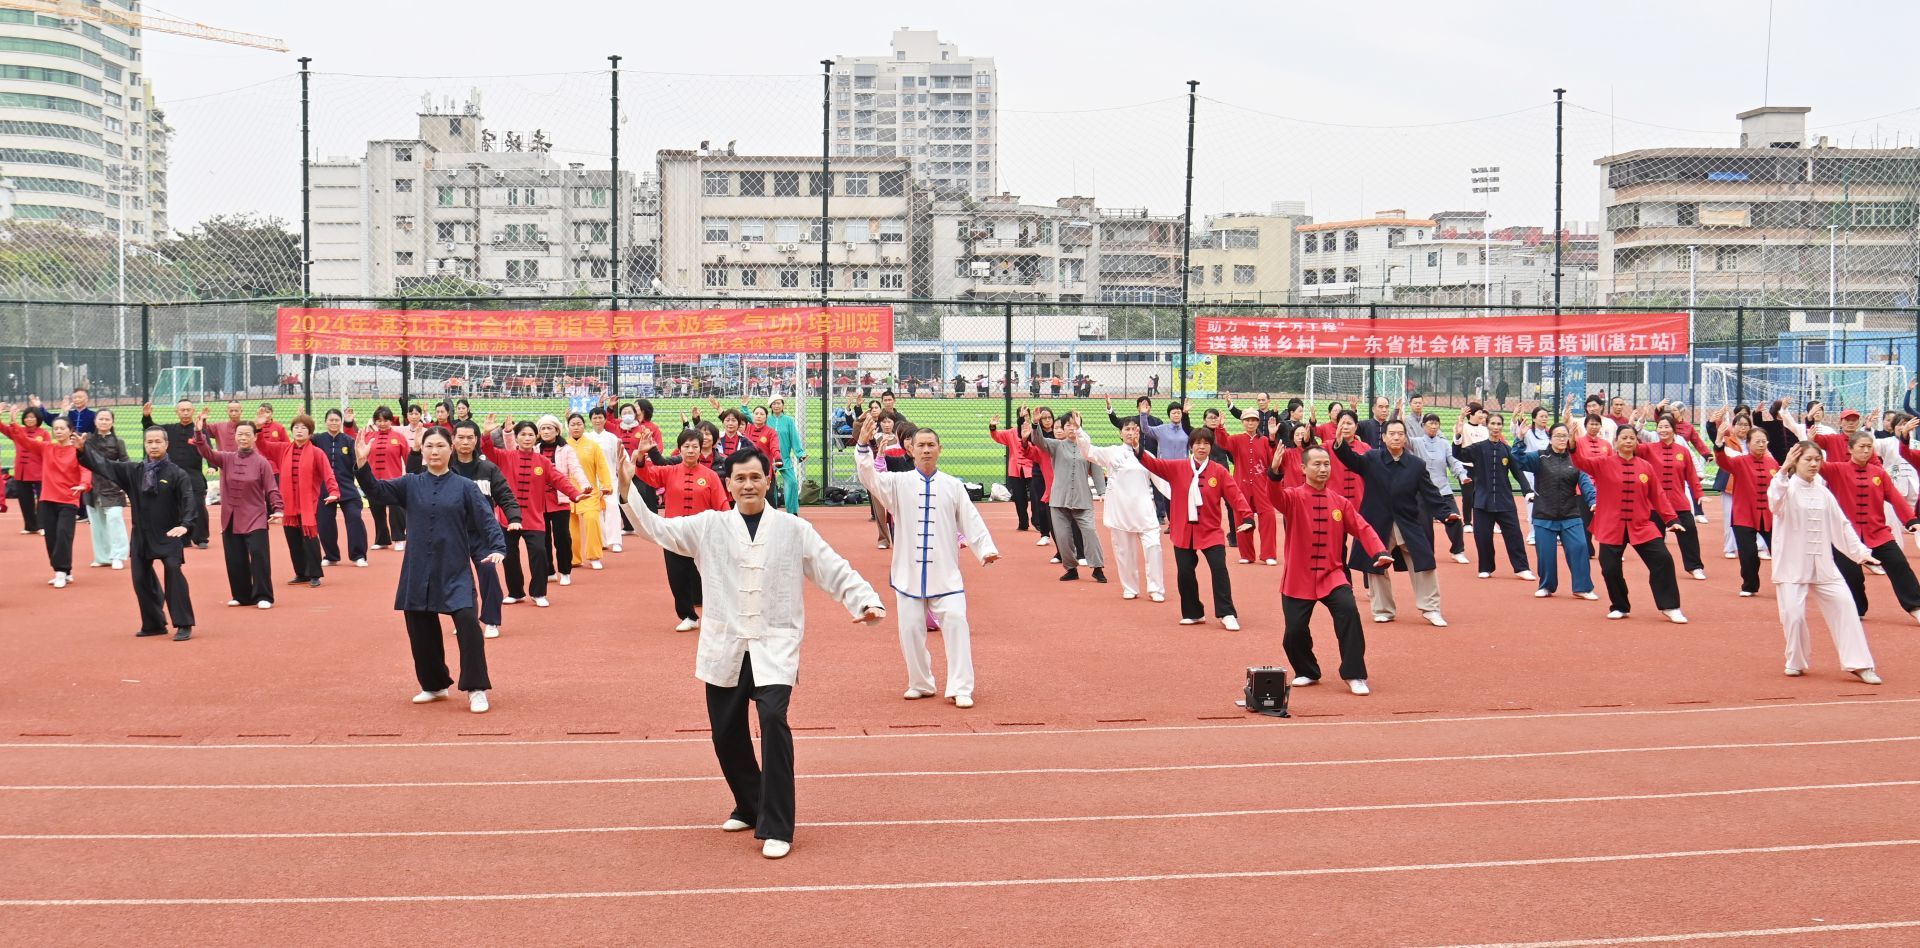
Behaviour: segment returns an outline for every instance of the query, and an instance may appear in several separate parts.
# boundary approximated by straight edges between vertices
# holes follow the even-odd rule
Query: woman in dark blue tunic
[[[386,480],[375,479],[367,467],[370,451],[366,440],[358,442],[356,479],[369,502],[405,509],[410,525],[408,546],[404,553],[394,608],[403,612],[420,690],[412,701],[422,704],[445,699],[452,681],[447,668],[439,615],[451,615],[460,652],[459,689],[468,693],[472,712],[487,712],[489,683],[482,630],[477,617],[473,563],[498,564],[505,556],[504,534],[475,482],[451,473],[451,441],[445,429],[431,428],[420,439],[424,471]]]

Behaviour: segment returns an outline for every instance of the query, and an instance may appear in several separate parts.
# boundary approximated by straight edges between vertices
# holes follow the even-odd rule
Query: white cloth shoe
[[[1703,581],[1707,579],[1707,575],[1703,569],[1697,569],[1690,572],[1693,579]]]
[[[570,574],[561,574],[559,579],[558,584],[563,587],[571,585],[571,579]]]
[[[392,549],[397,552],[404,552],[406,545],[406,541],[399,541],[392,544]]]
[[[1089,566],[1087,559],[1083,558],[1077,558],[1077,566]]]
[[[1735,552],[1724,552],[1724,558],[1730,560],[1737,559],[1739,553]]]
[[[1528,569],[1519,571],[1515,577],[1529,581],[1537,581],[1538,577],[1532,570]]]
[[[1291,686],[1296,688],[1309,687],[1318,684],[1318,680],[1302,676],[1295,676],[1291,682]]]
[[[619,544],[615,544],[607,548],[614,553],[623,553],[623,547]]]
[[[336,565],[332,560],[322,559],[319,564],[323,567],[331,567]]]
[[[1864,683],[1874,685],[1883,684],[1882,680],[1872,668],[1851,670],[1851,673]]]
[[[1435,627],[1446,627],[1448,623],[1439,612],[1435,611],[1423,612],[1423,617]]]
[[[1241,626],[1237,619],[1237,616],[1229,615],[1220,618],[1221,623],[1228,631],[1241,631]]]
[[[1453,561],[1460,564],[1465,564],[1469,562],[1469,558],[1463,553],[1450,554]]]
[[[1787,667],[1784,672],[1787,677],[1800,677],[1804,675],[1804,669],[1799,669]]]
[[[230,600],[225,604],[229,607],[236,607],[240,605],[239,600]]]
[[[1130,591],[1124,591],[1122,596],[1123,600],[1133,600],[1138,598],[1138,594]]]
[[[934,696],[935,692],[931,690],[922,690],[914,688],[909,688],[903,694],[904,700],[918,700]]]
[[[69,581],[67,574],[61,573],[56,574],[51,584],[54,588],[59,589],[64,588],[68,585]]]
[[[114,570],[124,570],[125,567],[124,560],[112,560],[111,567]]]
[[[1758,555],[1761,560],[1771,561],[1772,558],[1770,550],[1761,550]]]
[[[1266,566],[1278,566],[1278,560],[1274,558],[1268,558],[1263,561]]]
[[[1164,594],[1157,592],[1151,592],[1147,595],[1152,602],[1160,603],[1165,601],[1165,597]]]
[[[1247,558],[1241,558],[1237,561],[1241,564],[1251,564],[1253,561]]]
[[[593,560],[589,562],[590,568],[594,570],[601,570],[604,568],[601,560]]]
[[[967,695],[957,695],[952,700],[956,707],[962,709],[969,709],[974,706],[974,702],[971,696]]]
[[[1575,593],[1576,596],[1582,599],[1590,601],[1597,601],[1599,597],[1596,592],[1589,591],[1587,592],[1579,592]]]
[[[486,713],[490,707],[487,690],[478,690],[469,693],[469,709],[471,713]]]
[[[1535,598],[1546,598],[1552,595],[1550,591],[1544,588],[1536,588],[1533,594]]]
[[[1373,614],[1373,621],[1377,623],[1387,623],[1393,621],[1394,617],[1390,615],[1375,613],[1377,614]]]
[[[1035,546],[1046,546],[1051,543],[1050,536],[1042,535],[1037,540]]]
[[[721,829],[725,832],[733,833],[753,829],[752,825],[734,818],[730,818],[721,824]]]
[[[358,568],[366,568],[369,566],[368,562],[365,558],[361,558],[354,561],[354,565]]]
[[[1676,624],[1686,624],[1689,620],[1681,610],[1677,608],[1670,610],[1663,610],[1663,614],[1672,622]]]
[[[412,703],[419,704],[423,704],[430,703],[446,699],[448,694],[446,688],[441,690],[429,691],[424,690],[415,695],[412,699]]]
[[[1484,579],[1490,578],[1492,576],[1491,572],[1482,571],[1477,573],[1477,578]]]
[[[534,597],[533,601],[537,608],[546,608],[550,606],[549,600],[545,597]]]
[[[511,605],[516,604],[519,600],[513,597],[503,597],[502,601],[502,605]]]
[[[1199,624],[1202,620],[1199,619],[1185,618],[1184,617],[1179,620],[1179,624],[1184,625],[1194,625]]]
[[[696,627],[695,621],[691,619],[682,619],[675,627],[675,632],[686,632],[693,631]]]
[[[1607,614],[1606,618],[1610,620],[1619,620],[1627,618],[1627,613],[1617,610],[1610,610]]]
[[[768,859],[779,859],[788,855],[791,850],[791,842],[773,839],[768,839],[763,842],[762,855]]]
[[[499,625],[487,624],[483,626],[483,638],[490,639],[498,638],[502,632]]]
[[[266,610],[273,608],[274,603],[271,601],[266,601],[264,600],[257,603],[257,609]]]
[[[1366,679],[1356,679],[1348,682],[1349,688],[1351,693],[1357,696],[1365,696],[1370,694],[1370,688]]]

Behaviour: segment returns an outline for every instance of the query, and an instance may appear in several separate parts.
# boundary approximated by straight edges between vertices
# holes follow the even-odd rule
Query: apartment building
[[[1548,306],[1554,302],[1552,243],[1538,228],[1520,227],[1489,231],[1484,211],[1449,211],[1422,218],[1410,217],[1404,209],[1380,210],[1374,218],[1299,225],[1300,300],[1308,302],[1370,302],[1412,304],[1522,306]],[[1568,305],[1594,302],[1593,273],[1563,259],[1560,301]]]
[[[1095,222],[1098,232],[1098,299],[1104,302],[1141,303],[1179,303],[1182,286],[1182,266],[1187,238],[1185,225],[1179,216],[1153,216],[1144,208],[1098,209]]]
[[[956,44],[941,42],[936,30],[894,30],[889,56],[837,56],[833,70],[833,147],[836,157],[904,157],[911,161],[915,179],[928,187],[979,194],[993,194],[997,188],[998,86],[993,58],[961,55]]]
[[[932,200],[927,271],[932,297],[944,299],[976,298],[1020,302],[1079,302],[1097,293],[1099,248],[1093,198],[1079,196],[1062,198],[1052,205],[1023,204],[1017,195],[1003,193],[975,201],[949,195]]]
[[[1219,214],[1207,219],[1205,232],[1196,236],[1192,245],[1189,296],[1192,302],[1253,302],[1284,303],[1295,302],[1300,278],[1296,240],[1297,228],[1312,223],[1301,202],[1275,202],[1268,212],[1240,212]]]

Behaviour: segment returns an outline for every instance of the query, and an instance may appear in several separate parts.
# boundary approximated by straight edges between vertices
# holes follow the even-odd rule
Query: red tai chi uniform
[[[1278,520],[1267,485],[1267,472],[1272,462],[1273,445],[1266,437],[1256,434],[1231,434],[1220,431],[1221,446],[1233,457],[1235,482],[1253,509],[1258,533],[1258,560],[1273,561],[1277,558]],[[1238,534],[1239,555],[1243,562],[1255,559],[1255,531]]]
[[[1734,533],[1742,578],[1741,591],[1743,595],[1756,595],[1760,588],[1760,563],[1758,541],[1764,536],[1770,546],[1773,527],[1773,514],[1769,506],[1768,489],[1780,466],[1769,453],[1732,455],[1721,449],[1714,452],[1716,462],[1728,475],[1726,492],[1733,500],[1731,524]]]
[[[1885,510],[1890,504],[1903,525],[1911,526],[1920,522],[1876,456],[1863,465],[1854,463],[1844,454],[1835,460],[1836,448],[1844,448],[1844,435],[1817,436],[1829,455],[1819,471],[1857,534],[1885,570],[1901,609],[1911,614],[1920,609],[1920,584],[1887,522]],[[1864,571],[1858,563],[1834,551],[1835,563],[1853,593],[1858,615],[1865,616],[1868,606]]]
[[[490,437],[481,441],[483,455],[502,471],[520,507],[520,531],[504,531],[506,544],[505,574],[506,586],[504,602],[514,602],[529,596],[538,599],[546,597],[551,566],[548,560],[547,517],[549,513],[568,510],[559,502],[557,494],[576,500],[580,491],[547,457],[539,452],[499,447]],[[496,517],[505,526],[504,512],[496,510]],[[524,544],[526,558],[523,564],[521,549]]]
[[[1210,459],[1196,469],[1194,458],[1164,460],[1142,452],[1139,458],[1144,467],[1170,484],[1169,526],[1177,569],[1177,581],[1183,621],[1198,622],[1206,615],[1199,593],[1196,570],[1199,557],[1204,556],[1209,564],[1215,616],[1236,616],[1224,550],[1223,505],[1230,506],[1236,518],[1250,517],[1253,510],[1234,479],[1221,464]]]
[[[690,468],[676,457],[672,463],[655,463],[657,452],[641,456],[635,477],[659,492],[662,516],[666,518],[685,517],[711,510],[724,511],[730,508],[730,498],[716,472],[702,463]],[[697,608],[703,605],[701,579],[695,560],[663,548],[665,566],[676,614],[680,619],[698,621]]]
[[[302,582],[317,583],[323,576],[318,529],[319,509],[324,498],[340,496],[340,489],[331,461],[323,450],[309,441],[297,444],[291,441],[272,442],[261,440],[255,443],[259,452],[273,464],[285,507],[282,524],[293,572],[290,584]]]
[[[1363,626],[1346,572],[1345,537],[1352,536],[1372,558],[1386,551],[1382,542],[1351,501],[1330,491],[1309,486],[1284,487],[1281,482],[1270,482],[1268,493],[1278,515],[1286,519],[1286,547],[1281,588],[1284,622],[1283,648],[1297,676],[1318,681],[1322,672],[1312,650],[1310,622],[1315,603],[1323,604],[1331,614],[1341,657],[1340,676],[1347,681],[1367,679]]]
[[[1622,567],[1625,548],[1631,545],[1647,569],[1656,607],[1663,611],[1678,609],[1681,602],[1672,559],[1661,537],[1666,525],[1675,522],[1676,514],[1659,484],[1659,473],[1652,461],[1640,457],[1620,458],[1611,443],[1600,436],[1578,438],[1571,462],[1593,480],[1597,497],[1593,529],[1611,610],[1626,615],[1632,610]]]

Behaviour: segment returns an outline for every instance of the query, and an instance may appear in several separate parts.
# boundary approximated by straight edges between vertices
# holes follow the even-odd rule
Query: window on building
[[[727,286],[727,272],[724,267],[714,266],[703,266],[704,286],[708,288],[723,288]]]
[[[1699,208],[1697,204],[1689,203],[1675,204],[1675,221],[1678,226],[1696,226],[1699,222]]]
[[[808,188],[807,192],[808,196],[818,196],[822,193],[823,181],[823,175],[819,172],[807,172]]]
[[[394,255],[394,262],[396,266],[405,267],[413,266],[415,259],[415,251],[397,251]]]
[[[879,289],[904,289],[904,273],[896,271],[882,272],[879,279]]]
[[[1639,223],[1639,204],[1623,204],[1608,207],[1606,225],[1609,230],[1616,230],[1637,227]]]
[[[506,278],[509,283],[530,283],[539,281],[539,260],[508,260],[506,264]]]
[[[393,150],[393,155],[394,161],[410,163],[414,161],[414,149],[410,146],[395,146]]]
[[[1387,246],[1391,248],[1400,246],[1405,239],[1406,230],[1403,228],[1389,228],[1387,238]]]
[[[436,189],[436,202],[438,206],[445,207],[450,207],[454,205],[454,194],[455,190],[453,187],[443,186]]]
[[[726,219],[716,218],[709,218],[703,222],[704,241],[709,243],[720,242],[727,242],[730,238],[730,230],[729,223]]]
[[[744,172],[739,175],[739,192],[740,196],[752,197],[765,196],[765,189],[766,177],[764,172]]]
[[[752,268],[743,268],[739,271],[740,285],[744,287],[757,287],[759,270]]]
[[[870,90],[874,87],[875,77],[871,75],[855,75],[853,88]]]
[[[1205,268],[1204,266],[1195,266],[1190,269],[1188,277],[1191,285],[1196,286],[1203,285]]]
[[[1440,252],[1429,252],[1426,256],[1426,265],[1432,268],[1436,268],[1440,266]]]
[[[1224,265],[1214,265],[1212,268],[1212,282],[1217,285],[1224,282]]]
[[[1357,231],[1350,230],[1345,232],[1343,243],[1343,249],[1347,251],[1357,251],[1361,242]]]
[[[1733,271],[1739,269],[1739,247],[1720,247],[1716,248],[1715,269],[1722,271]]]
[[[809,277],[809,284],[812,289],[822,289],[822,281],[820,269],[811,269],[808,271]],[[833,274],[829,271],[828,278],[831,283],[833,278]]]
[[[815,243],[824,242],[827,238],[827,227],[821,220],[813,219],[808,221],[807,241]]]
[[[1234,283],[1242,285],[1250,285],[1256,282],[1256,267],[1251,265],[1235,265],[1234,270]]]
[[[453,242],[456,238],[456,231],[454,222],[440,222],[436,224],[436,240],[444,242]]]
[[[855,175],[850,174],[842,176],[842,184],[845,196],[867,196],[869,192],[870,180],[867,175]]]
[[[1313,269],[1308,269],[1303,271],[1303,284],[1308,285],[1318,285],[1318,271]]]
[[[907,176],[905,172],[884,172],[879,175],[879,196],[886,197],[896,197],[905,195]]]
[[[755,220],[756,221],[740,221],[738,228],[738,239],[743,242],[765,242],[767,222]]]
[[[609,188],[588,188],[586,192],[588,206],[599,207],[609,206]]]
[[[1348,267],[1343,270],[1342,278],[1343,282],[1351,283],[1355,283],[1359,282],[1359,267]]]
[[[1313,233],[1309,233],[1304,236],[1303,249],[1303,253],[1313,253],[1317,252],[1318,246],[1318,235]]]
[[[597,243],[603,243],[609,240],[610,229],[609,222],[598,221],[584,223],[585,238],[588,242]]]
[[[782,244],[799,242],[801,222],[796,220],[779,220],[774,223],[774,241]]]
[[[394,226],[396,231],[406,233],[410,233],[415,229],[416,223],[416,218],[411,215],[397,215],[394,219]]]
[[[785,289],[789,289],[798,288],[800,283],[799,275],[799,271],[789,269],[780,271],[778,279],[779,287]]]
[[[905,225],[905,220],[893,220],[883,220],[879,222],[879,238],[881,243],[904,243]]]
[[[409,193],[413,191],[414,179],[409,178],[394,179],[393,186],[394,193]]]
[[[1337,282],[1337,271],[1333,268],[1324,268],[1322,271],[1322,282],[1328,284],[1332,284]]]
[[[780,197],[794,197],[799,196],[799,172],[773,172],[773,196]]]
[[[1689,271],[1694,267],[1693,251],[1687,247],[1681,247],[1675,249],[1675,264],[1674,269],[1680,271]]]
[[[730,194],[729,176],[723,172],[710,172],[703,172],[703,195],[708,196],[726,196]]]
[[[870,222],[863,220],[847,220],[843,226],[843,239],[847,242],[867,242],[870,238]]]
[[[857,269],[852,271],[852,287],[857,289],[864,288],[869,288],[871,284],[871,276],[870,271],[863,269]]]
[[[1221,232],[1221,248],[1226,249],[1259,249],[1259,232],[1255,230],[1228,230]]]
[[[1465,266],[1468,262],[1468,256],[1466,252],[1456,252],[1456,265]]]

